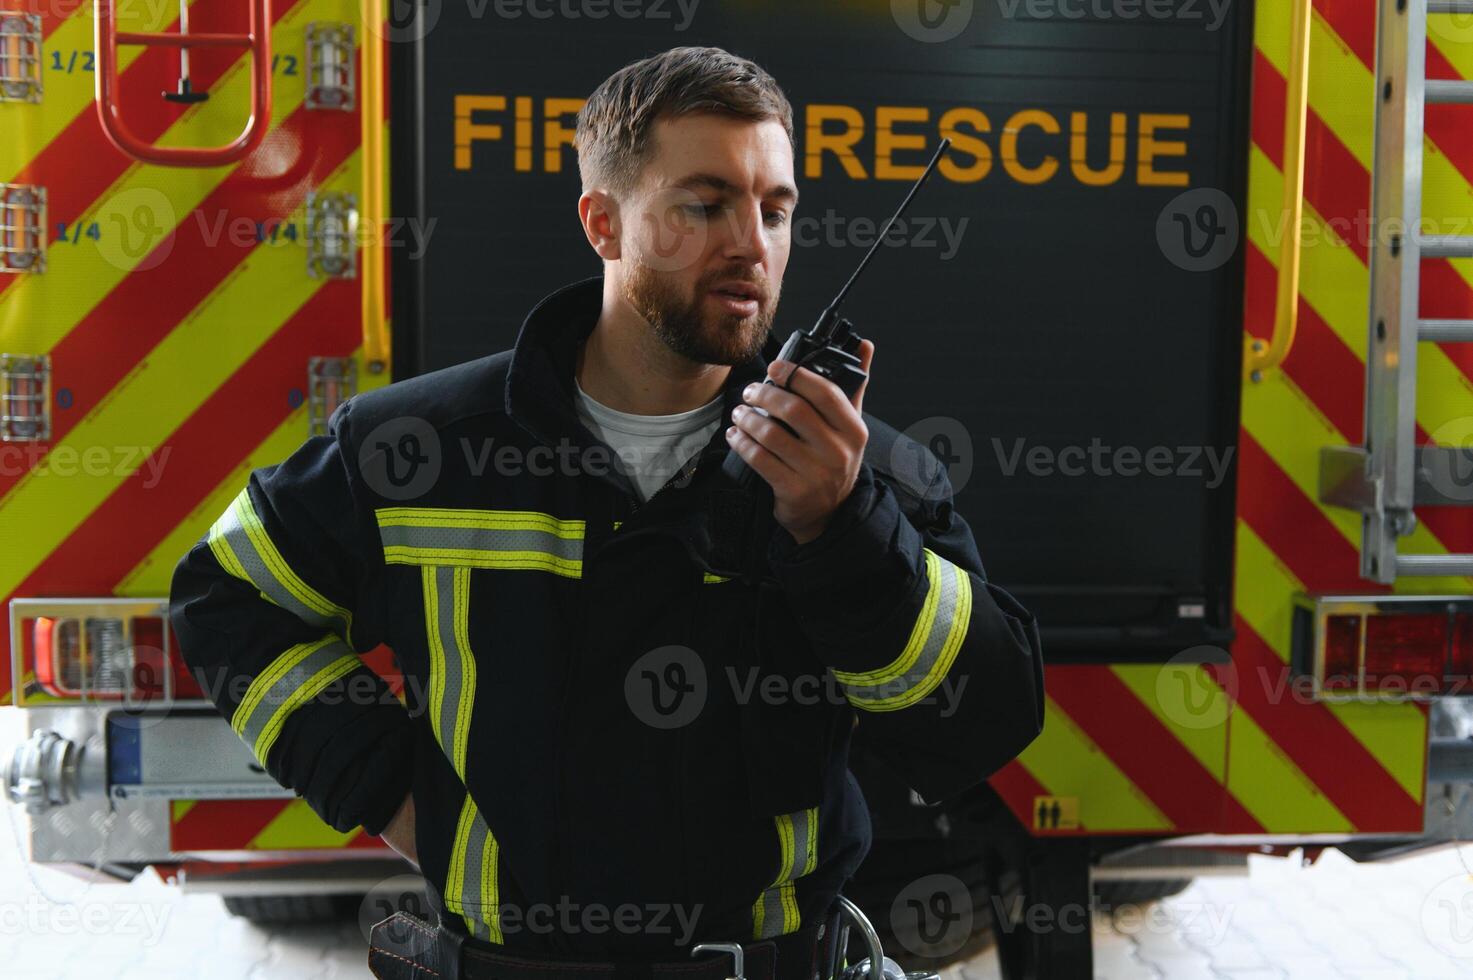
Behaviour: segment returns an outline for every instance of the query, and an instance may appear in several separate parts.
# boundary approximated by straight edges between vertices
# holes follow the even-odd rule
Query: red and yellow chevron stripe
[[[259,148],[234,166],[192,169],[149,166],[122,155],[104,138],[93,102],[91,3],[0,0],[0,7],[43,14],[44,101],[0,104],[0,181],[42,184],[49,193],[48,268],[44,274],[0,276],[0,350],[52,357],[52,439],[41,445],[36,465],[0,468],[0,518],[8,546],[0,551],[0,596],[53,595],[167,596],[175,562],[225,508],[251,469],[284,459],[307,435],[304,399],[308,357],[355,357],[362,389],[388,381],[363,369],[360,282],[309,278],[306,271],[304,204],[308,191],[347,191],[366,199],[359,113],[305,109],[305,27],[312,21],[356,24],[360,44],[382,38],[361,25],[359,0],[274,0],[272,39],[278,56],[269,134]],[[194,85],[212,94],[205,104],[183,107],[158,98],[177,78],[177,51],[124,46],[119,61],[128,122],[141,137],[167,145],[219,145],[235,135],[248,104],[249,64],[235,50],[203,49],[190,57]],[[248,829],[247,848],[345,847],[299,800],[176,803],[174,827],[193,848],[222,849],[227,842],[207,841],[209,827]],[[192,31],[239,31],[245,10],[231,0],[190,0]],[[176,30],[177,6],[133,4],[126,30]],[[0,704],[11,700],[9,635],[0,636]],[[51,469],[55,458],[85,459],[88,452],[107,465]],[[268,237],[277,224],[297,233]]]
[[[1049,716],[1043,736],[992,782],[1024,825],[1032,827],[1039,797],[1077,799],[1078,826],[1037,832],[1091,834],[1418,832],[1422,826],[1427,728],[1426,707],[1415,703],[1317,704],[1294,692],[1287,666],[1292,593],[1382,590],[1358,578],[1359,517],[1317,502],[1318,448],[1361,442],[1369,290],[1367,256],[1373,128],[1376,4],[1362,0],[1315,0],[1312,22],[1304,211],[1312,229],[1302,253],[1298,337],[1283,368],[1242,389],[1235,583],[1236,639],[1229,664],[1208,667],[1060,666],[1048,670]],[[1264,0],[1257,5],[1248,214],[1245,330],[1265,339],[1272,328],[1279,248],[1284,229],[1279,205],[1291,5]],[[1473,128],[1458,107],[1435,105],[1427,107],[1425,212],[1429,217],[1467,218],[1473,198]],[[1473,351],[1466,345],[1425,345],[1419,368],[1418,428],[1422,441],[1473,406]],[[1473,261],[1437,259],[1423,266],[1423,316],[1473,317]],[[1473,512],[1428,508],[1405,548],[1417,552],[1473,551]],[[1428,62],[1430,77],[1473,78],[1473,37],[1454,29],[1429,31]],[[1469,579],[1419,580],[1398,584],[1397,591],[1468,593]]]
[[[171,802],[170,849],[175,852],[249,851],[291,851],[329,849],[387,849],[381,838],[367,835],[361,827],[347,834],[337,832],[325,824],[303,800],[270,799],[266,800],[176,800]]]

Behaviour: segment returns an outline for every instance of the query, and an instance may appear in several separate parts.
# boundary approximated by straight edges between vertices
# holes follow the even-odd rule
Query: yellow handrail
[[[1301,251],[1310,39],[1311,0],[1295,0],[1292,11],[1291,56],[1284,125],[1282,210],[1288,220],[1287,234],[1281,237],[1275,321],[1272,337],[1268,342],[1250,336],[1245,339],[1244,369],[1247,376],[1257,383],[1266,372],[1278,368],[1286,358],[1293,344],[1297,328]]]
[[[360,87],[360,119],[362,134],[362,224],[368,231],[363,244],[361,308],[364,358],[367,370],[375,375],[388,368],[391,353],[384,284],[385,183],[383,94],[385,69],[382,27],[385,20],[382,0],[361,0],[362,76]]]

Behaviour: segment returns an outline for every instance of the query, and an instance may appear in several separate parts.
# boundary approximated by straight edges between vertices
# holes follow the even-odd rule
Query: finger
[[[763,414],[763,410],[750,406],[737,406],[733,411],[733,421],[738,428],[790,467],[797,470],[812,462],[812,452],[799,437],[785,429],[776,419]]]
[[[847,439],[861,438],[862,430],[859,415],[853,403],[837,385],[805,368],[799,368],[790,375],[787,387],[789,391],[798,393],[820,415],[828,427]]]
[[[762,384],[743,396],[746,404],[761,408],[793,429],[798,438],[820,452],[830,452],[843,448],[838,435],[819,413],[802,395],[787,391],[773,384]]]
[[[861,362],[861,368],[865,373],[866,377],[854,395],[853,402],[856,412],[862,413],[864,396],[869,382],[869,375],[875,349],[875,345],[871,340],[861,340],[859,354]]]
[[[737,426],[733,425],[727,428],[726,436],[729,446],[737,452],[746,463],[776,490],[780,484],[785,486],[795,473],[786,464]]]

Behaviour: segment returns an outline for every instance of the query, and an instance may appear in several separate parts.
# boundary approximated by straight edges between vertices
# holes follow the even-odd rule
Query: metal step
[[[1473,104],[1473,83],[1465,80],[1448,80],[1426,79],[1425,84],[1425,98],[1427,103],[1454,104]]]
[[[1473,0],[1428,0],[1427,8],[1429,14],[1473,14]]]
[[[1473,236],[1426,236],[1420,239],[1420,248],[1423,258],[1473,258]]]
[[[1473,320],[1442,319],[1444,320],[1420,320],[1418,324],[1418,338],[1426,342],[1473,342]]]
[[[1411,576],[1473,576],[1473,554],[1450,554],[1442,555],[1414,554],[1412,555],[1397,555],[1396,560],[1396,574]]]

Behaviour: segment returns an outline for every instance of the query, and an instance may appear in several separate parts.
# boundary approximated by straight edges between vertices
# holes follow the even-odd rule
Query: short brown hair
[[[584,190],[601,185],[621,194],[633,188],[653,149],[651,136],[656,121],[698,112],[712,112],[757,122],[775,119],[782,123],[796,152],[792,106],[774,79],[757,64],[717,47],[678,47],[625,66],[602,83],[579,112],[574,143]]]

